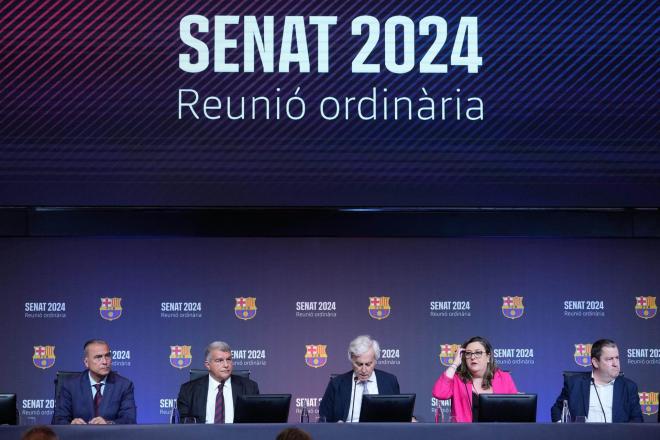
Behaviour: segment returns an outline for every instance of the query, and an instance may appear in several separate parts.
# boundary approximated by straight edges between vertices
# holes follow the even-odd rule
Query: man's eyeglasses
[[[472,358],[479,359],[484,355],[484,351],[477,351],[473,352],[469,351],[466,351],[462,354],[467,358]]]

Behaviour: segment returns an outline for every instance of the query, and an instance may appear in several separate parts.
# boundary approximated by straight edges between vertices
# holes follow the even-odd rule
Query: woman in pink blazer
[[[457,352],[453,362],[437,380],[433,389],[433,396],[440,400],[451,399],[451,416],[455,417],[457,422],[472,422],[474,417],[478,412],[478,395],[484,393],[507,394],[517,394],[517,389],[510,375],[497,367],[492,354],[492,345],[483,337],[473,337],[464,343]]]

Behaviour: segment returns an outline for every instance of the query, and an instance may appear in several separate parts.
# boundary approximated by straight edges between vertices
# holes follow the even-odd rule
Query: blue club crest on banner
[[[453,362],[453,360],[460,346],[459,344],[441,344],[440,349],[441,347],[440,356],[439,354],[441,365],[449,367]]]
[[[650,319],[656,316],[657,312],[656,297],[650,296],[640,296],[636,298],[635,311],[637,316],[643,319]]]
[[[257,312],[256,299],[255,297],[239,297],[235,299],[236,303],[234,309],[236,317],[243,320],[248,320],[254,318]]]
[[[575,359],[576,364],[582,367],[587,367],[591,366],[591,350],[592,344],[585,344],[579,343],[581,344],[575,344],[574,361]]]
[[[51,367],[55,364],[56,358],[54,351],[56,346],[34,346],[33,363],[34,366],[41,369],[46,369]]]
[[[101,305],[99,309],[101,317],[106,320],[111,321],[118,319],[122,316],[122,310],[121,302],[122,298],[115,297],[111,298],[105,297],[107,298],[101,298]]]
[[[656,414],[659,409],[659,392],[639,392],[640,403],[641,409],[643,414],[648,415]]]
[[[305,362],[307,366],[314,368],[319,368],[325,366],[327,362],[328,358],[326,351],[327,345],[306,345]]]
[[[192,361],[191,346],[189,345],[182,346],[170,346],[171,352],[169,358],[170,365],[176,368],[181,369],[186,368],[190,366]]]
[[[390,297],[383,296],[381,297],[369,297],[369,314],[373,319],[381,320],[389,317],[391,312],[391,308],[389,303]]]
[[[516,319],[521,317],[524,313],[523,296],[506,296],[502,297],[503,301],[501,309],[503,314],[506,318],[512,319]]]

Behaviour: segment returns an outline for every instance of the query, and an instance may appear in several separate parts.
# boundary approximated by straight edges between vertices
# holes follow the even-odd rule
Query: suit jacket
[[[336,422],[340,420],[344,421],[348,419],[348,412],[350,407],[351,401],[353,379],[353,370],[330,379],[326,389],[319,408],[320,416],[325,417],[327,422]],[[378,390],[379,394],[400,394],[399,384],[397,378],[392,374],[376,369],[375,371]]]
[[[69,424],[74,418],[81,418],[87,422],[94,417],[94,405],[88,369],[77,375],[66,378],[61,378],[62,382],[59,394],[56,398],[52,424]],[[106,379],[98,414],[106,420],[119,424],[136,424],[136,409],[133,383],[129,380],[114,372],[110,372]]]
[[[580,374],[582,375],[569,376],[565,378],[563,388],[556,402],[551,409],[551,418],[553,422],[560,420],[564,400],[568,401],[569,410],[572,417],[583,416],[588,416],[591,381],[591,374]],[[628,422],[643,422],[643,418],[640,405],[637,385],[632,381],[620,375],[614,382],[612,409],[612,418],[611,422],[617,423]]]
[[[450,380],[444,372],[435,383],[432,394],[439,400],[451,399],[451,415],[455,417],[457,422],[473,422],[472,417],[472,399],[471,382],[465,383],[456,373]],[[510,374],[499,369],[497,369],[494,374],[492,381],[492,391],[496,394],[516,394],[517,390],[516,386]]]
[[[182,384],[180,390],[177,401],[177,406],[179,411],[179,415],[182,419],[185,417],[195,417],[199,423],[204,423],[206,419],[206,410],[209,380],[209,375]],[[235,375],[231,375],[231,382],[232,398],[235,412],[238,395],[254,395],[259,394],[259,390],[258,385],[255,381]]]

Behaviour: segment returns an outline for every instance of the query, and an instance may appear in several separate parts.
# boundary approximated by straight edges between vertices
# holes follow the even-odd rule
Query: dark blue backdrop
[[[204,346],[211,340],[226,340],[235,349],[236,368],[249,368],[263,391],[293,393],[292,422],[306,398],[314,415],[330,374],[349,370],[346,348],[353,336],[367,332],[379,340],[384,353],[379,366],[399,376],[402,391],[417,393],[416,414],[429,422],[433,413],[432,385],[444,368],[440,361],[441,345],[459,343],[473,335],[484,335],[492,341],[501,367],[510,370],[520,390],[539,393],[539,420],[549,420],[549,408],[561,389],[561,370],[583,370],[574,360],[575,344],[587,344],[605,336],[618,341],[623,372],[638,383],[640,392],[660,392],[660,318],[640,319],[634,307],[639,296],[652,303],[658,294],[660,249],[657,240],[625,239],[351,238],[106,238],[21,238],[1,240],[0,265],[4,303],[0,315],[6,332],[0,347],[5,356],[0,381],[0,392],[18,392],[22,415],[46,422],[50,419],[55,371],[82,369],[82,343],[93,336],[107,339],[116,352],[115,369],[135,381],[139,423],[164,423],[180,384],[188,379],[189,369],[170,366],[171,346],[191,346],[191,367],[202,367]],[[305,363],[306,345],[326,345],[327,364],[313,369]],[[503,297],[520,296],[525,310],[518,319],[507,319],[502,312]],[[111,321],[100,317],[101,298],[121,298],[121,316]],[[34,347],[53,346],[55,358],[50,368],[36,368],[33,363]],[[389,317],[375,320],[369,313],[370,297],[389,297]],[[248,321],[235,316],[236,298],[255,298],[256,312]],[[163,311],[163,303],[192,303],[191,312]],[[565,301],[591,301],[592,310],[566,308]],[[302,310],[301,302],[324,303],[325,311]],[[42,302],[54,312],[25,311]]]

